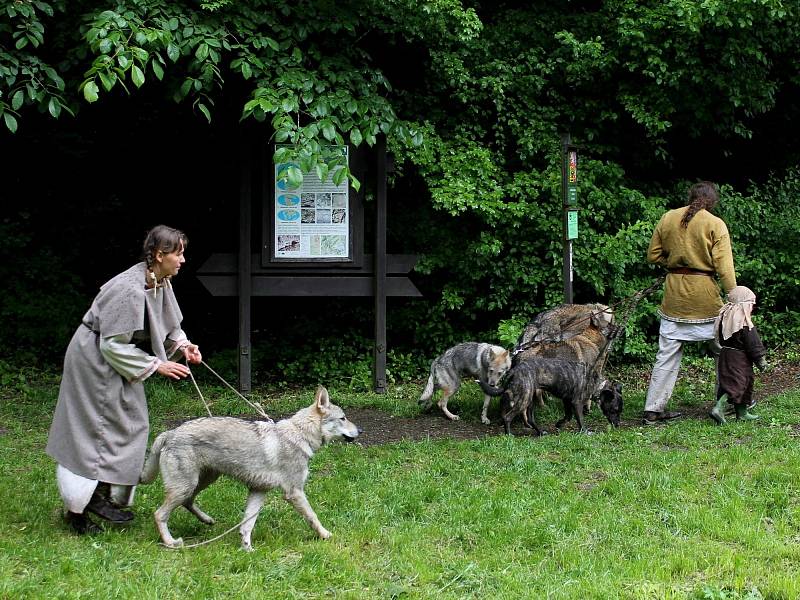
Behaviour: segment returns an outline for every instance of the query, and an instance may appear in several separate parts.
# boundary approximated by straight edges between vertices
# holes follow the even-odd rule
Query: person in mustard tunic
[[[737,286],[729,232],[725,223],[709,211],[719,202],[719,192],[713,183],[705,181],[691,185],[688,194],[689,205],[667,211],[661,218],[654,231],[648,251],[647,261],[667,268],[663,300],[659,310],[660,323],[659,348],[651,375],[643,415],[644,424],[652,424],[677,418],[681,413],[666,410],[680,369],[683,343],[708,341],[716,363],[721,347],[715,340],[714,323],[723,304],[719,285],[727,292]]]
[[[55,413],[45,451],[57,462],[56,479],[64,503],[66,521],[76,533],[92,533],[100,530],[88,512],[115,523],[122,523],[134,518],[129,509],[144,461],[149,430],[148,414],[143,381],[155,373],[171,379],[181,379],[189,374],[189,366],[175,362],[181,357],[194,364],[203,361],[199,348],[190,342],[180,327],[182,316],[170,282],[185,261],[186,236],[178,230],[160,224],[148,232],[144,244],[144,260],[108,281],[101,288],[68,345]]]

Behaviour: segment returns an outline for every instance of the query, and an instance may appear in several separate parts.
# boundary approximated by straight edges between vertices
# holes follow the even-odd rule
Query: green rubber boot
[[[736,404],[735,407],[736,416],[737,420],[755,420],[759,418],[759,416],[748,412],[746,404]]]
[[[727,422],[724,416],[725,407],[728,398],[727,394],[723,394],[718,400],[716,404],[712,409],[709,414],[712,419],[719,425],[723,425]]]

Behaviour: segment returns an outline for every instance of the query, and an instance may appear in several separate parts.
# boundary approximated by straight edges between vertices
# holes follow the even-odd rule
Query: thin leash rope
[[[271,422],[273,421],[262,407],[250,401],[231,385],[204,361],[200,362],[204,366],[241,399],[252,408],[261,416]],[[190,378],[194,386],[204,405],[209,416],[213,416],[208,405],[194,377],[190,367],[189,372]]]
[[[161,543],[159,544],[170,550],[183,550],[190,549],[205,545],[216,541],[227,535],[259,515],[261,510],[260,508],[256,513],[246,518],[239,523],[213,538],[200,542],[188,545],[184,545],[176,547],[171,547]]]
[[[209,417],[213,416],[210,410],[209,406],[204,397],[190,369],[189,374],[191,381],[194,387],[202,400]]]
[[[592,366],[592,372],[599,375],[605,367],[612,346],[614,342],[624,330],[634,310],[643,297],[650,293],[662,284],[666,276],[660,276],[655,282],[648,287],[641,290],[624,300],[628,302],[625,312],[620,324],[616,325],[611,335],[607,340],[603,349],[594,362]],[[622,300],[615,305],[622,304]],[[599,361],[599,368],[596,367]],[[588,376],[586,383],[588,385]]]
[[[258,405],[250,401],[230,384],[204,361],[200,362],[213,374],[246,403],[254,409],[261,416],[271,421],[273,421],[264,410]]]

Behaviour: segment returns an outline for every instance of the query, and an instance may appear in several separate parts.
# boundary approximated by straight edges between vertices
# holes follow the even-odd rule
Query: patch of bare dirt
[[[472,422],[464,420],[449,421],[438,409],[412,418],[398,417],[376,409],[358,408],[350,408],[346,410],[348,419],[362,428],[363,432],[358,439],[360,445],[367,446],[404,441],[439,440],[443,439],[474,440],[502,433],[502,427],[498,424],[484,425],[479,422]]]

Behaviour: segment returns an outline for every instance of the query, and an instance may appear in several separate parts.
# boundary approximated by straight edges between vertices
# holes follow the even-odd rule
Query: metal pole
[[[563,267],[562,271],[563,275],[564,302],[567,304],[573,304],[573,252],[572,241],[568,235],[568,148],[571,143],[571,137],[569,133],[562,133],[561,141],[562,197],[563,219]]]

